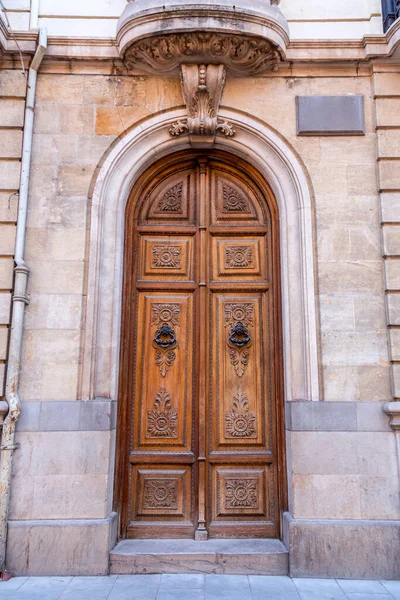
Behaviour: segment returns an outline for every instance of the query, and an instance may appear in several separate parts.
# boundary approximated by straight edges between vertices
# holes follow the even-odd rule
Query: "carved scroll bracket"
[[[191,146],[199,148],[213,148],[216,134],[219,131],[227,137],[235,136],[235,130],[232,124],[218,117],[218,113],[226,78],[226,73],[224,65],[193,65],[181,64],[181,79],[183,95],[187,110],[187,119],[174,122],[169,131],[172,136],[178,136],[184,133],[189,133]]]

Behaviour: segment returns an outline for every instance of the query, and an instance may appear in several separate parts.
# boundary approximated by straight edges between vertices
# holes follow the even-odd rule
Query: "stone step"
[[[137,539],[120,541],[110,554],[110,574],[157,574],[168,573],[183,574],[188,573],[221,574],[288,575],[288,551],[281,541],[274,539],[213,539],[206,541],[197,541],[186,539],[164,539],[158,540]]]

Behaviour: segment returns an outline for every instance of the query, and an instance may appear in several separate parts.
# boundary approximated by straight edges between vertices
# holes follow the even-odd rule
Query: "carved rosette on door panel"
[[[177,427],[178,423],[178,411],[172,408],[171,399],[170,395],[165,388],[161,388],[157,393],[154,403],[154,409],[147,410],[147,436],[151,438],[178,438],[178,431]]]
[[[255,414],[249,411],[249,405],[247,396],[238,390],[234,397],[232,407],[232,412],[226,413],[225,418],[225,436],[227,439],[232,438],[257,438],[256,425],[256,418]]]

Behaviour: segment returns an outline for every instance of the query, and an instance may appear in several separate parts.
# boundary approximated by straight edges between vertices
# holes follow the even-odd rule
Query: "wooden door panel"
[[[132,443],[132,451],[156,450],[189,452],[192,448],[193,360],[194,329],[193,324],[193,294],[149,292],[138,292],[138,310],[136,352],[136,379],[134,409],[135,434]]]
[[[249,188],[248,183],[238,177],[238,174],[228,169],[223,171],[216,166],[211,173],[210,187],[211,189],[210,199],[211,203],[211,225],[247,224],[252,225],[264,222],[260,204],[253,190]]]
[[[162,178],[160,182],[154,182],[147,194],[144,203],[144,207],[141,213],[141,223],[158,224],[171,222],[179,224],[193,224],[195,221],[195,204],[194,200],[195,196],[196,174],[195,167],[187,169],[182,169],[177,172]]]
[[[267,279],[267,260],[266,241],[265,236],[253,237],[248,237],[242,236],[235,239],[233,236],[227,237],[213,236],[212,241],[212,273],[211,278],[215,281],[244,281],[258,281]]]
[[[194,240],[193,236],[176,236],[142,235],[140,242],[140,256],[139,279],[143,281],[158,281],[162,280],[175,281],[192,281],[194,277]]]
[[[212,466],[210,479],[211,497],[212,501],[211,506],[209,527],[210,535],[214,537],[264,537],[270,535],[275,531],[274,516],[275,509],[274,504],[274,493],[273,470],[270,465],[258,466],[228,465]]]
[[[135,521],[151,521],[172,518],[179,521],[183,520],[189,522],[191,517],[191,467],[160,467],[160,465],[152,465],[144,467],[133,467],[134,488],[135,492],[132,498],[132,514]]]
[[[269,423],[269,407],[265,399],[268,388],[269,373],[265,367],[267,350],[266,341],[268,326],[265,318],[267,301],[266,293],[213,293],[212,298],[212,313],[213,349],[211,357],[212,383],[212,407],[211,414],[215,416],[210,425],[211,431],[211,451],[226,450],[227,446],[245,450],[258,448],[268,450],[270,446]]]

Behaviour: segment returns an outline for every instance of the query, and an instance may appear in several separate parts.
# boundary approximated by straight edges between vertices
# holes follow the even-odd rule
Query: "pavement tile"
[[[61,591],[48,590],[32,591],[27,591],[23,592],[19,590],[14,590],[0,593],[0,600],[59,600]]]
[[[400,600],[400,581],[384,581],[382,580],[381,582],[388,592],[393,596],[395,600]]]
[[[252,600],[252,595],[248,578],[247,576],[233,575],[205,575],[205,596],[206,600],[223,600],[227,599],[232,600]]]
[[[108,600],[109,595],[111,590],[108,586],[103,589],[92,589],[88,590],[80,589],[67,589],[59,596],[59,600],[86,600],[86,594],[90,600]]]
[[[7,581],[1,581],[0,579],[0,593],[1,593],[5,591],[18,590],[28,579],[28,577],[14,577]]]
[[[29,577],[23,584],[19,589],[20,592],[25,592],[52,591],[61,593],[65,588],[69,585],[73,578],[72,576],[65,577],[59,576],[61,577]]]
[[[107,599],[109,600],[155,600],[159,589],[161,579],[161,575],[124,575],[119,576]]]
[[[180,589],[174,589],[162,590],[160,589],[157,595],[157,600],[204,600],[204,589],[186,589],[188,590]],[[134,600],[142,600],[140,595]]]
[[[161,575],[160,591],[173,590],[178,590],[180,589],[185,590],[204,589],[205,582],[204,575],[200,574],[186,574],[182,575],[168,574]]]
[[[335,580],[321,579],[308,579],[299,578],[295,579],[292,579],[302,600],[346,600],[346,596],[343,591]]]
[[[345,593],[346,594],[352,593],[375,594],[387,594],[387,591],[379,581],[365,580],[343,580],[337,579],[336,581]]]
[[[346,597],[350,600],[393,600],[393,595],[392,597],[389,593],[385,594],[381,594],[353,593],[348,593]]]
[[[108,588],[109,592],[111,590],[117,580],[118,576],[113,574],[112,576],[77,576],[72,579],[67,588],[69,592],[69,590],[84,590],[90,592],[93,590],[102,590]]]
[[[300,597],[294,584],[290,578],[282,576],[249,576],[250,585],[253,596],[253,600],[299,600]]]

